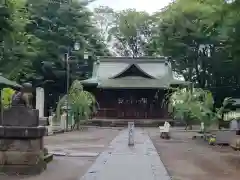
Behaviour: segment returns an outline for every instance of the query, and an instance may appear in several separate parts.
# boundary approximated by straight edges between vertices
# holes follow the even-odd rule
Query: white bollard
[[[200,131],[203,132],[204,132],[205,128],[204,126],[204,122],[201,122],[201,124]]]
[[[49,122],[49,126],[48,124],[47,129],[48,135],[52,135],[53,133],[53,123],[52,122],[53,116],[49,116],[48,120]]]
[[[133,146],[134,144],[134,122],[128,122],[128,132],[129,130],[128,139],[128,144],[129,146]]]
[[[44,97],[45,97],[44,93],[44,89],[40,87],[37,87],[36,90],[36,109],[40,110],[39,111],[39,115],[40,119],[42,117],[44,117],[44,99],[45,101]]]
[[[61,116],[60,122],[61,130],[66,131],[67,129],[66,130],[67,126],[66,122],[67,116],[68,115],[64,112]]]

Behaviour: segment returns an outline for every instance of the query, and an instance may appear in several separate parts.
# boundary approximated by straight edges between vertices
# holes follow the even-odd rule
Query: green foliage
[[[208,91],[201,89],[195,88],[191,91],[186,89],[179,89],[172,94],[170,96],[168,106],[169,112],[176,118],[182,119],[186,124],[186,125],[190,125],[194,122],[192,121],[203,122],[206,126],[210,126],[216,120],[215,115],[213,111],[213,107],[214,101],[211,93]]]
[[[234,99],[230,97],[226,97],[223,102],[221,107],[217,109],[216,110],[216,114],[218,119],[221,120],[227,121],[231,121],[235,119],[238,119],[238,117],[234,116],[227,116],[227,118],[225,117],[224,119],[224,115],[228,115],[228,113],[232,114],[230,113],[234,112],[232,113],[237,112],[232,110],[232,108],[237,105],[234,104],[236,103]]]
[[[3,88],[2,91],[2,102],[3,108],[9,108],[11,105],[12,97],[15,92],[13,89],[9,88]]]
[[[239,76],[238,69],[240,68],[239,53],[239,18],[239,2],[236,1],[232,4],[228,4],[223,0],[176,0],[161,10],[152,15],[145,12],[137,11],[133,9],[128,9],[120,11],[115,11],[108,7],[100,7],[95,10],[95,19],[98,23],[98,27],[104,31],[104,36],[108,33],[108,40],[110,40],[110,45],[116,54],[124,56],[141,56],[145,55],[156,56],[163,56],[168,57],[172,64],[173,69],[179,74],[184,76],[185,80],[194,82],[195,87],[206,88],[215,88],[227,86],[233,87],[231,90],[225,89],[229,96],[234,89],[239,87]]]
[[[74,115],[76,124],[79,125],[80,121],[87,120],[91,114],[95,111],[94,107],[96,102],[95,98],[92,94],[88,92],[83,90],[83,86],[81,85],[80,81],[76,80],[72,83],[68,96],[66,95],[62,97],[58,103],[56,111],[56,119],[54,120],[58,120],[60,119],[61,111],[64,105],[65,107],[67,99],[69,102],[69,106]]]
[[[229,108],[229,104],[231,106],[234,102],[234,101],[231,97],[228,97],[224,98],[222,105],[220,108],[216,109],[216,114],[219,120],[220,119],[222,120],[224,112],[225,113],[227,113],[231,111]]]
[[[24,80],[44,77],[50,79],[58,78],[62,79],[64,75],[59,72],[64,70],[63,54],[67,52],[71,48],[76,41],[80,43],[81,47],[79,52],[75,52],[71,55],[75,56],[78,63],[82,64],[83,52],[87,50],[93,56],[98,55],[110,55],[105,41],[109,40],[109,49],[119,55],[135,56],[150,55],[156,56],[161,55],[169,57],[173,68],[176,72],[184,76],[186,80],[194,82],[197,86],[202,88],[209,87],[216,87],[228,85],[238,87],[240,77],[238,71],[240,66],[239,59],[239,15],[238,11],[240,6],[238,0],[232,4],[227,4],[222,0],[178,0],[152,15],[142,11],[137,11],[133,9],[128,9],[120,11],[115,11],[108,7],[100,7],[95,9],[94,13],[90,12],[87,7],[88,3],[75,0],[60,4],[47,0],[38,1],[34,0],[11,0],[5,1],[1,0],[0,5],[1,14],[0,21],[1,27],[0,34],[1,42],[0,71],[12,79],[19,80]],[[54,72],[50,71],[42,71],[42,61],[47,61],[53,64]],[[209,48],[201,46],[203,44],[210,44]],[[211,57],[208,56],[208,50],[210,47],[211,53]],[[76,79],[78,75],[73,75],[71,79]],[[72,67],[76,67],[76,62]]]
[[[138,57],[143,55],[146,42],[147,42],[150,35],[151,16],[148,13],[144,12],[138,12],[135,10],[131,9],[127,9],[119,12],[116,12],[115,17],[115,21],[113,26],[109,31],[109,40],[116,40],[115,49],[120,51],[117,52],[122,54],[120,55]]]
[[[113,22],[115,18],[115,13],[113,9],[109,7],[105,6],[101,6],[99,7],[94,9],[94,14],[93,19],[94,17],[94,22],[97,28],[99,29],[101,37],[107,42],[108,32],[111,28],[113,24]]]
[[[0,6],[6,14],[3,16],[1,16],[2,20],[0,20],[2,29],[3,30],[0,34],[1,47],[0,64],[0,71],[5,75],[12,79],[16,79],[16,77],[21,71],[25,71],[26,67],[32,63],[28,61],[30,57],[34,56],[34,49],[31,45],[31,40],[35,38],[25,32],[25,28],[29,20],[29,15],[25,6],[25,0],[9,0],[7,1],[1,1]],[[2,14],[2,9],[1,12]]]
[[[233,99],[228,97],[224,99],[224,100],[221,107],[217,109],[214,109],[214,101],[211,92],[199,88],[195,88],[191,91],[192,90],[183,89],[179,89],[169,95],[169,99],[168,108],[169,112],[175,117],[173,118],[182,119],[186,124],[187,125],[191,125],[194,121],[199,122],[197,123],[203,122],[206,128],[210,127],[212,125],[217,124],[219,120],[222,120],[223,116],[223,114],[228,112],[231,110],[227,107],[230,105],[235,102],[232,100]]]
[[[215,53],[220,46],[223,40],[221,33],[217,24],[220,18],[221,4],[220,0],[207,1],[189,0],[178,0],[170,5],[163,11],[155,15],[161,17],[156,28],[156,36],[152,41],[158,49],[160,54],[171,58],[172,65],[175,71],[184,76],[186,80],[193,81],[197,83],[203,89],[210,80],[212,71],[209,67],[213,63],[215,63],[214,58],[218,58],[218,63],[222,63],[219,60],[219,54]],[[211,57],[209,57],[208,50],[210,48],[211,50]],[[203,47],[202,44],[206,45],[211,44],[211,46],[209,47]],[[201,47],[201,52],[199,51]]]
[[[95,19],[101,31],[103,36],[107,37],[106,41],[111,45],[111,49],[117,54],[123,56],[129,56],[136,57],[144,55],[147,45],[149,39],[151,35],[151,26],[153,22],[151,17],[148,13],[143,11],[139,12],[134,9],[128,9],[120,11],[115,11],[108,7],[100,7],[95,9]]]
[[[63,55],[71,50],[75,42],[81,43],[80,51],[73,53],[75,63],[83,63],[83,51],[88,51],[91,56],[107,55],[109,53],[92,19],[92,14],[87,7],[88,3],[75,0],[62,3],[54,3],[48,0],[34,1],[36,0],[13,0],[4,1],[0,1],[0,12],[1,10],[0,23],[1,27],[0,34],[0,42],[2,42],[0,50],[0,70],[5,76],[18,81],[22,81],[31,80],[36,78],[55,79],[58,73],[52,74],[52,71],[43,71],[42,66],[42,61],[47,61],[54,65],[55,72],[63,71],[65,67],[63,60]],[[72,78],[76,78],[74,75]]]
[[[92,19],[92,13],[87,9],[86,4],[75,0],[68,3],[64,3],[60,5],[57,3],[52,3],[47,0],[40,1],[28,0],[31,24],[30,22],[27,27],[28,32],[34,35],[41,40],[38,46],[39,50],[39,56],[34,61],[34,68],[38,74],[43,76],[41,66],[42,60],[50,62],[54,64],[54,75],[60,78],[65,78],[58,72],[64,70],[65,67],[63,55],[69,51],[73,58],[70,59],[75,61],[71,67],[73,71],[77,65],[83,63],[83,55],[86,50],[91,56],[95,56],[106,55],[108,52],[106,46],[103,41],[102,41],[98,31],[94,25]],[[76,41],[80,44],[80,51],[72,51]]]
[[[172,64],[173,69],[179,74],[184,76],[185,80],[192,81],[196,87],[211,89],[217,95],[221,94],[222,97],[231,96],[233,91],[238,92],[240,80],[239,67],[240,69],[240,55],[239,51],[240,35],[240,19],[239,15],[240,5],[238,0],[231,4],[226,4],[224,0],[176,0],[163,9],[151,15],[143,11],[137,11],[133,9],[128,9],[120,11],[115,11],[108,7],[100,7],[95,9],[94,14],[87,8],[88,2],[76,0],[70,1],[63,3],[54,3],[48,0],[0,0],[0,71],[6,77],[19,81],[23,81],[35,79],[54,80],[55,84],[63,84],[61,80],[66,79],[65,74],[65,64],[63,56],[67,51],[69,53],[75,42],[80,42],[80,51],[76,52],[72,52],[71,56],[75,57],[70,69],[71,80],[77,79],[81,78],[79,74],[74,74],[74,70],[78,71],[78,65],[82,63],[84,51],[88,51],[92,57],[91,60],[96,56],[110,55],[109,51],[114,51],[117,55],[137,57],[146,55],[157,56],[161,55],[168,57]],[[209,110],[199,110],[200,105],[193,105],[190,110],[195,113],[188,115],[192,118],[206,116],[201,112]],[[51,67],[44,69],[42,65],[42,61],[47,61]],[[190,103],[195,101],[193,97],[186,95]],[[221,87],[226,87],[225,91],[217,89]],[[224,108],[217,110],[221,115]],[[209,104],[207,104],[207,109],[211,109]],[[189,109],[181,105],[183,109]],[[235,94],[239,96],[239,92]]]
[[[166,56],[168,57],[172,64],[173,69],[178,73],[184,76],[185,79],[194,82],[197,87],[206,88],[212,88],[226,86],[237,88],[239,83],[239,73],[237,73],[240,66],[238,49],[239,39],[239,32],[237,32],[239,24],[239,15],[238,11],[240,6],[236,7],[238,3],[230,5],[226,4],[224,0],[207,0],[203,1],[197,0],[177,0],[166,7],[161,11],[154,14],[155,20],[155,28],[153,28],[153,34],[149,46],[154,54]]]

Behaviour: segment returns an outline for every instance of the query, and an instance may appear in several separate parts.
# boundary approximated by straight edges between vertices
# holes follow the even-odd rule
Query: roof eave
[[[141,87],[127,86],[129,87],[125,86],[122,87],[118,86],[104,86],[98,85],[97,88],[108,89],[161,89],[166,90],[171,88],[167,87]]]
[[[98,83],[97,79],[91,78],[88,79],[80,81],[83,86],[98,86],[99,83]]]
[[[117,78],[123,74],[130,68],[133,66],[134,66],[142,73],[147,76],[151,79],[157,79],[151,75],[143,70],[143,69],[140,68],[138,64],[129,64],[124,70],[117,74],[112,77],[108,78],[110,79],[114,79]]]
[[[167,61],[168,59],[165,57],[164,56],[160,57],[149,57],[149,56],[133,58],[131,57],[118,57],[104,56],[100,56],[99,58],[98,56],[98,61],[101,62],[112,62],[121,63],[123,62],[131,64],[133,63],[137,63],[146,62],[150,63],[163,62],[163,63]]]

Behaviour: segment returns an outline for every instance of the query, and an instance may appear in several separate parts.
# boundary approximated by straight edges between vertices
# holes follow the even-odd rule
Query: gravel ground
[[[46,147],[51,151],[57,153],[72,153],[76,157],[58,156],[54,156],[54,160],[48,164],[47,170],[41,174],[37,176],[25,177],[21,176],[17,177],[6,176],[0,175],[0,180],[77,180],[81,178],[85,173],[88,169],[93,163],[97,157],[96,155],[100,153],[106,149],[111,141],[118,135],[119,131],[118,129],[104,128],[88,128],[88,130],[81,131],[77,132],[70,132],[62,134],[58,134],[53,136],[48,136],[44,139]]]
[[[173,180],[214,180],[212,179],[221,180],[240,180],[240,152],[233,151],[230,147],[210,146],[200,140],[192,140],[192,136],[196,133],[192,132],[171,131],[171,140],[164,140],[159,137],[159,133],[158,128],[146,128],[159,154],[161,159],[166,167],[169,173]]]

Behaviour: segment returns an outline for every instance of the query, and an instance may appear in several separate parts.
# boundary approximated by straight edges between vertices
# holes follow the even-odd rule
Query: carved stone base
[[[25,152],[37,152],[43,150],[43,138],[38,138],[36,139],[4,139],[0,139],[0,151],[8,151]]]
[[[31,109],[24,106],[14,106],[4,111],[2,117],[3,115],[3,120],[0,125],[5,126],[17,126],[24,127],[22,126],[29,127],[35,127],[39,126],[39,119],[38,110]]]
[[[0,154],[0,165],[35,165],[44,160],[44,153],[40,151],[38,152],[26,152],[8,151],[1,151]]]
[[[0,126],[0,138],[3,139],[7,139],[5,138],[12,139],[31,139],[40,138],[44,136],[46,131],[46,127],[39,126],[37,127],[28,127],[10,126]]]
[[[0,173],[3,173],[9,175],[32,175],[41,173],[45,168],[46,170],[46,162],[44,161],[44,157],[43,138],[38,138],[36,139],[0,139]]]
[[[46,162],[44,161],[42,161],[37,164],[33,165],[1,165],[0,168],[0,173],[2,173],[6,175],[35,175],[39,174],[45,170],[46,168]]]

